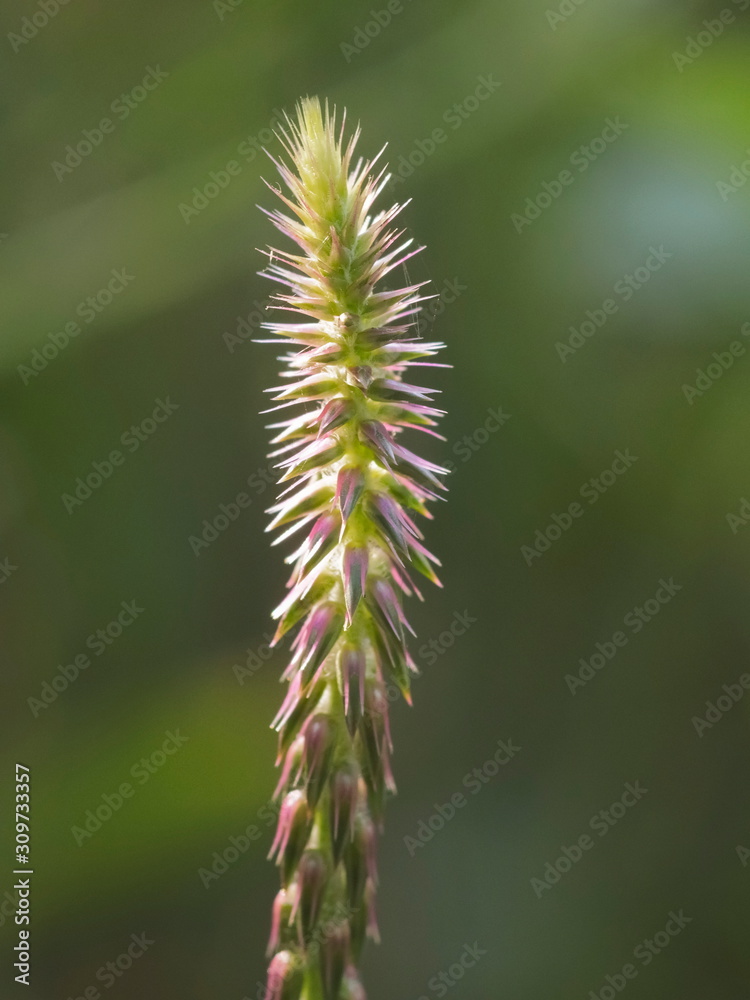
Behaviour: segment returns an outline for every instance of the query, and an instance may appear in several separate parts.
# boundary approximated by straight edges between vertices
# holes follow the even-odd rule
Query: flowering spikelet
[[[417,672],[405,646],[405,631],[411,630],[402,608],[402,594],[419,593],[410,575],[413,570],[438,584],[433,567],[438,561],[424,546],[414,515],[430,516],[425,505],[444,489],[439,477],[445,470],[421,458],[399,442],[403,428],[431,431],[441,413],[432,404],[433,391],[403,381],[404,371],[444,345],[421,341],[414,327],[423,300],[419,284],[386,291],[379,283],[417,251],[393,223],[403,205],[372,214],[373,204],[390,178],[385,167],[372,171],[377,160],[352,162],[359,129],[344,144],[344,121],[338,134],[334,113],[307,97],[278,135],[294,168],[273,159],[289,193],[271,187],[292,213],[267,212],[277,228],[297,244],[301,252],[271,250],[265,275],[286,287],[273,306],[304,321],[265,323],[277,342],[296,346],[286,357],[285,384],[272,390],[279,411],[301,403],[302,410],[273,425],[282,492],[269,529],[286,528],[278,542],[305,528],[305,538],[287,562],[294,564],[287,595],[273,615],[279,621],[274,642],[296,628],[285,678],[290,687],[273,725],[279,734],[281,818],[272,851],[280,868],[282,887],[273,910],[268,997],[289,1000],[359,1000],[365,996],[356,969],[365,937],[378,938],[374,908],[376,836],[387,791],[395,791],[390,762],[389,699],[400,692],[410,702],[410,675]]]

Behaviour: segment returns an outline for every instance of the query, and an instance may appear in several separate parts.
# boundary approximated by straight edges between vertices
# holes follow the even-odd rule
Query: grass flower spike
[[[274,424],[277,465],[283,487],[268,530],[283,528],[279,543],[296,534],[300,547],[287,559],[293,566],[287,595],[274,613],[278,623],[274,643],[294,629],[290,660],[283,676],[290,686],[273,726],[279,733],[280,815],[271,853],[280,868],[281,888],[273,906],[267,1000],[365,1000],[357,969],[365,938],[378,938],[375,907],[377,833],[381,829],[386,792],[394,792],[388,707],[395,693],[410,702],[410,676],[417,672],[404,641],[410,627],[402,607],[403,595],[420,594],[413,576],[421,575],[436,583],[435,558],[426,548],[414,515],[430,516],[425,505],[440,495],[443,470],[401,444],[404,429],[430,433],[442,411],[433,408],[432,391],[403,380],[405,372],[444,345],[422,341],[415,326],[423,297],[417,284],[388,291],[380,283],[417,251],[394,224],[402,204],[374,213],[373,205],[390,178],[386,167],[373,168],[383,151],[371,161],[353,160],[359,129],[345,142],[345,119],[337,131],[336,114],[308,97],[278,135],[291,163],[273,160],[288,191],[272,188],[290,212],[267,212],[276,227],[297,244],[296,252],[271,249],[265,275],[284,286],[273,305],[295,319],[265,324],[277,343],[291,345],[281,386],[270,391],[286,419]]]

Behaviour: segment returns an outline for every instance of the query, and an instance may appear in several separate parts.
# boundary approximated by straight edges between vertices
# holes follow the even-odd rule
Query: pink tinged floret
[[[366,717],[372,725],[378,742],[378,748],[382,755],[393,748],[390,730],[388,701],[381,684],[373,684],[368,687],[366,694]]]
[[[284,763],[279,781],[274,792],[274,799],[278,798],[288,785],[296,783],[302,772],[305,743],[304,737],[301,735],[295,739],[284,758]]]
[[[300,548],[285,561],[295,563],[295,569],[287,585],[292,586],[301,578],[306,568],[317,563],[331,552],[337,542],[341,527],[341,519],[337,512],[322,514],[312,526],[308,535]]]
[[[335,512],[326,512],[319,517],[312,527],[307,539],[307,543],[308,551],[312,553],[317,551],[319,546],[324,546],[335,538],[340,527],[341,519],[339,515]]]
[[[306,610],[307,604],[312,605],[311,591],[317,593],[316,584],[325,567],[323,562],[314,567],[301,579],[293,586],[286,598],[273,612],[273,617],[283,619],[287,622],[290,615],[294,618],[294,624],[299,619],[295,617],[301,609]],[[288,679],[291,675],[291,670],[284,673],[284,679]],[[305,599],[310,597],[306,604]]]
[[[342,564],[342,574],[344,586],[346,613],[345,629],[350,627],[360,601],[365,594],[369,559],[369,553],[366,547],[350,547],[345,548]]]
[[[305,940],[310,936],[317,922],[329,873],[328,864],[322,851],[310,850],[303,854],[298,866],[298,897],[292,918],[299,917],[302,934]]]
[[[399,409],[405,413],[421,418],[423,423],[434,426],[436,421],[430,418],[438,418],[445,415],[445,411],[419,403],[415,403],[406,401],[399,401],[397,405]]]
[[[316,714],[307,719],[303,727],[305,745],[304,756],[304,766],[306,795],[311,808],[315,808],[330,776],[330,766],[335,746],[336,732],[331,717],[321,714]]]
[[[340,989],[349,955],[350,943],[350,931],[347,923],[343,922],[336,925],[327,932],[321,945],[321,976],[323,988],[324,1000],[340,1000]]]
[[[345,619],[340,606],[333,604],[325,604],[316,608],[309,616],[302,629],[292,664],[300,670],[304,685],[308,683],[325,660],[341,633]]]
[[[390,575],[393,580],[406,596],[411,596],[412,592],[420,601],[424,600],[423,595],[410,577],[405,571],[393,565],[390,571]]]
[[[285,698],[272,723],[271,728],[278,731],[287,721],[299,703],[302,696],[302,679],[298,672],[292,679]]]
[[[300,492],[269,509],[268,513],[275,513],[276,517],[271,522],[267,530],[273,530],[278,527],[301,517],[319,512],[329,503],[333,495],[333,489],[327,484],[312,483],[305,486]]]
[[[438,490],[443,491],[447,488],[438,480],[430,468],[431,463],[410,458],[406,450],[396,446],[397,452],[397,459],[394,469],[400,476],[411,482],[411,488],[417,487],[427,499],[437,499],[438,495],[433,491]]]
[[[393,635],[378,628],[373,628],[372,639],[379,668],[379,675],[381,679],[394,680],[407,703],[411,705],[410,680],[408,665],[406,661],[406,654],[403,644],[394,640]]]
[[[334,860],[337,864],[345,847],[353,833],[358,798],[359,780],[359,775],[356,769],[350,765],[341,768],[335,772],[331,780],[330,817],[332,845]]]
[[[383,723],[365,716],[360,731],[362,738],[363,764],[368,783],[370,811],[382,829],[386,791],[395,794],[396,788],[390,764],[390,748],[383,733]]]
[[[367,1000],[367,996],[356,969],[353,965],[347,972],[343,985],[342,1000]]]
[[[283,888],[278,892],[273,903],[271,929],[267,950],[267,956],[271,956],[280,946],[283,927],[289,926],[293,903],[295,889],[291,886],[289,889]]]
[[[401,445],[396,445],[395,448],[398,458],[424,471],[443,475],[447,474],[449,470],[433,463],[414,453],[408,449]],[[439,484],[441,488],[445,488],[443,484]]]
[[[372,448],[380,460],[388,467],[395,461],[394,443],[391,436],[380,421],[363,421],[360,425],[360,429],[363,440]]]
[[[341,512],[343,523],[345,525],[361,497],[365,487],[365,479],[363,471],[359,467],[343,468],[338,472],[335,500]]]
[[[305,846],[310,819],[310,813],[304,793],[299,788],[291,791],[285,796],[281,808],[275,837],[269,853],[269,859],[275,856],[279,864],[290,847],[290,853],[298,858]]]
[[[304,441],[292,443],[291,449],[297,448],[296,453],[278,463],[276,468],[287,469],[305,461],[327,455],[329,450],[338,446],[338,442],[332,437],[327,435],[321,438],[315,439],[308,443]],[[327,460],[324,464],[329,464]]]
[[[431,402],[431,395],[438,391],[407,384],[399,380],[387,378],[373,380],[368,394],[373,398],[385,402],[395,401],[416,402]]]
[[[375,902],[375,886],[369,879],[365,891],[365,902],[367,917],[367,924],[366,928],[367,936],[376,943],[380,943],[380,934],[377,920],[377,916]]]
[[[363,828],[372,827],[374,833],[374,825],[369,817],[362,813],[357,819],[353,839],[344,854],[344,864],[346,875],[347,900],[350,908],[356,913],[361,911],[364,893],[368,875],[366,847],[363,837]]]
[[[389,583],[384,580],[376,580],[371,589],[374,600],[370,602],[370,609],[377,611],[378,609],[393,632],[403,644],[404,640],[404,626],[414,634],[412,629],[403,612],[398,596]]]
[[[373,371],[370,365],[351,366],[347,370],[347,379],[349,383],[359,388],[364,392],[367,392],[373,380]]]
[[[264,391],[268,393],[276,393],[273,401],[306,401],[311,398],[321,398],[337,388],[337,382],[324,371],[316,372],[289,385],[273,387]]]
[[[264,1000],[299,1000],[304,983],[304,977],[298,962],[290,951],[282,951],[277,953],[271,961],[268,972],[267,988]]]
[[[431,564],[441,565],[440,561],[419,542],[415,540],[410,542],[409,548],[411,561],[415,568],[438,587],[442,587],[442,583],[433,569]]]
[[[361,823],[359,830],[359,848],[363,854],[365,861],[365,866],[368,879],[376,886],[378,882],[377,865],[377,833],[375,825],[369,818]]]
[[[329,438],[325,438],[308,449],[300,456],[296,456],[292,459],[278,464],[287,470],[278,482],[284,482],[304,475],[308,477],[312,474],[331,465],[343,454],[343,446],[337,441],[331,444]]]
[[[337,398],[327,402],[321,411],[317,425],[317,433],[318,437],[345,424],[351,417],[354,407],[352,401],[341,398]]]
[[[370,498],[368,504],[368,513],[388,541],[402,554],[408,554],[409,536],[420,537],[418,530],[411,520],[394,500],[385,493],[379,492]]]
[[[440,441],[444,442],[448,439],[446,437],[433,430],[428,427],[405,421],[401,421],[400,426],[407,429],[412,429],[428,435]]]
[[[341,680],[345,712],[349,731],[353,736],[364,710],[366,665],[366,657],[364,652],[360,647],[352,646],[345,646],[342,650],[339,657],[339,669]]]
[[[424,547],[419,541],[413,540],[409,544],[412,550],[421,554],[424,558],[437,565],[442,565],[441,561]]]

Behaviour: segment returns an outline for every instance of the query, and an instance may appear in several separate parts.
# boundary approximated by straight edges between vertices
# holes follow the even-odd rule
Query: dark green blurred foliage
[[[720,4],[587,0],[582,5],[409,0],[375,36],[368,4],[71,2],[26,42],[3,39],[2,337],[1,556],[14,568],[0,585],[3,625],[3,893],[12,887],[12,762],[33,769],[33,999],[73,998],[96,986],[102,996],[240,1000],[257,996],[276,872],[264,859],[271,841],[274,740],[267,726],[279,703],[283,650],[265,657],[270,611],[283,589],[286,567],[264,533],[268,504],[264,387],[276,384],[275,350],[229,335],[271,292],[256,274],[272,229],[254,205],[272,200],[260,178],[273,172],[252,141],[304,92],[326,96],[363,124],[362,153],[371,155],[387,140],[392,164],[419,164],[390,194],[414,200],[402,218],[426,252],[410,265],[410,278],[461,290],[425,330],[448,343],[453,371],[436,374],[449,415],[431,454],[455,464],[450,496],[428,528],[430,547],[443,556],[445,588],[415,607],[416,707],[395,710],[397,798],[391,801],[380,860],[380,947],[367,953],[370,997],[539,997],[584,1000],[634,962],[626,996],[746,999],[749,868],[736,851],[750,845],[747,799],[748,695],[700,736],[692,722],[747,670],[750,530],[726,520],[750,493],[747,353],[689,403],[682,389],[739,340],[747,320],[748,188],[718,189],[748,156],[747,20],[738,3],[720,24]],[[693,922],[647,965],[632,953],[681,907]],[[588,822],[638,780],[649,792],[601,837]],[[532,883],[587,831],[594,843],[539,899]],[[622,620],[671,577],[682,589],[637,631]],[[133,600],[144,612],[98,655],[87,640]],[[576,501],[583,510],[529,566],[521,550]],[[573,694],[567,680],[622,628],[628,641]],[[114,268],[134,277],[88,324],[77,306],[106,286]],[[629,298],[613,289],[662,245],[672,256]],[[134,790],[90,838],[72,831],[125,782]],[[124,459],[80,505],[62,499],[116,449]],[[244,491],[253,500],[207,547],[189,543]],[[591,503],[580,489],[611,466],[618,449],[638,459]],[[91,664],[44,708],[30,702],[81,653]],[[96,976],[144,931],[155,943],[119,977]],[[108,116],[113,126],[69,172],[52,166]],[[29,374],[32,357],[76,319],[82,329],[41,371]],[[493,756],[500,739],[522,748],[496,775],[463,782]],[[429,841],[415,848],[417,833],[459,792],[466,801]],[[252,837],[218,879],[199,874],[251,827]],[[37,6],[11,0],[3,12],[3,34],[15,33]],[[16,930],[6,914],[0,932],[5,997]],[[628,126],[599,153],[577,153],[616,119]],[[597,326],[563,362],[556,346],[588,319]],[[448,970],[475,941],[487,953],[458,980]],[[159,398],[179,407],[151,433],[150,417]],[[544,192],[537,218],[519,229],[511,220]],[[189,740],[161,762],[165,732],[177,730]],[[502,85],[484,101],[467,100],[488,74]],[[209,182],[219,188],[200,211],[183,210]],[[169,74],[140,100],[148,68]],[[483,430],[491,409],[511,415],[496,431]],[[475,620],[457,637],[448,631],[457,613]],[[574,12],[551,25],[547,9]],[[700,52],[678,68],[674,52]],[[598,327],[605,299],[617,306]]]

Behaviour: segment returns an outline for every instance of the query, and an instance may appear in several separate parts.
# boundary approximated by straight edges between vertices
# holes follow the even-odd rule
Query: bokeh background
[[[445,444],[428,450],[454,466],[450,497],[429,529],[430,546],[443,557],[445,586],[412,610],[420,667],[413,709],[394,710],[397,784],[380,853],[380,948],[370,947],[364,963],[370,998],[611,998],[626,963],[638,972],[621,990],[634,999],[747,1000],[750,818],[747,790],[749,693],[708,728],[694,722],[747,672],[750,529],[738,515],[750,490],[748,379],[748,191],[731,169],[749,159],[748,18],[737,3],[502,0],[406,0],[373,28],[373,4],[70,0],[44,22],[41,4],[12,0],[3,5],[1,335],[2,692],[2,996],[256,1000],[277,873],[268,862],[274,743],[268,724],[279,702],[283,650],[266,657],[269,618],[287,571],[264,531],[269,500],[262,389],[276,383],[275,349],[254,344],[253,312],[269,295],[257,250],[275,237],[255,203],[272,201],[260,178],[272,169],[258,151],[276,114],[307,92],[327,97],[363,124],[363,153],[389,142],[390,162],[415,167],[391,195],[414,199],[403,220],[426,251],[410,265],[410,278],[460,290],[424,330],[445,342]],[[32,986],[12,982],[12,766],[17,760],[31,767],[33,795]],[[126,457],[84,502],[66,507],[64,497],[116,448]],[[244,490],[253,503],[197,553],[190,541]],[[143,612],[98,656],[86,642],[133,600]],[[473,795],[463,778],[491,758],[500,739],[522,748]],[[601,837],[589,821],[621,798],[627,781],[648,791]],[[128,780],[136,790],[90,837],[75,836],[87,816]],[[532,560],[522,551],[576,500],[584,514]],[[745,352],[699,396],[683,390],[736,340]],[[692,921],[647,963],[633,954],[681,909]],[[565,680],[621,629],[628,641],[580,687]],[[617,449],[637,459],[592,505],[579,491],[613,464]],[[662,578],[682,588],[636,633],[623,619],[655,596]],[[96,976],[137,934],[154,942],[121,976]],[[133,277],[88,323],[78,305],[108,286],[113,268]],[[594,845],[553,884],[534,884],[586,832]],[[467,805],[419,848],[411,839],[460,791]],[[609,298],[618,308],[572,353],[559,348]],[[669,255],[627,299],[616,284],[645,265],[654,248]],[[106,116],[114,124],[87,156],[55,167]],[[191,213],[193,199],[232,160],[239,165],[228,184]],[[259,831],[215,879],[204,875],[250,826]],[[63,691],[60,670],[88,651],[92,663]],[[483,955],[459,980],[456,963],[475,942]],[[446,139],[420,160],[418,143],[442,126]],[[167,731],[188,737],[173,756],[159,755]],[[177,406],[163,424],[148,423],[159,398]],[[540,197],[565,169],[572,175],[557,197]],[[486,76],[500,84],[485,101],[471,96]],[[145,438],[128,451],[120,440],[134,424]],[[609,120],[622,123],[615,141],[597,142]],[[458,614],[472,619],[458,638],[448,633]],[[67,345],[60,331],[77,319],[81,330]],[[484,423],[499,410],[508,416],[490,433]]]

